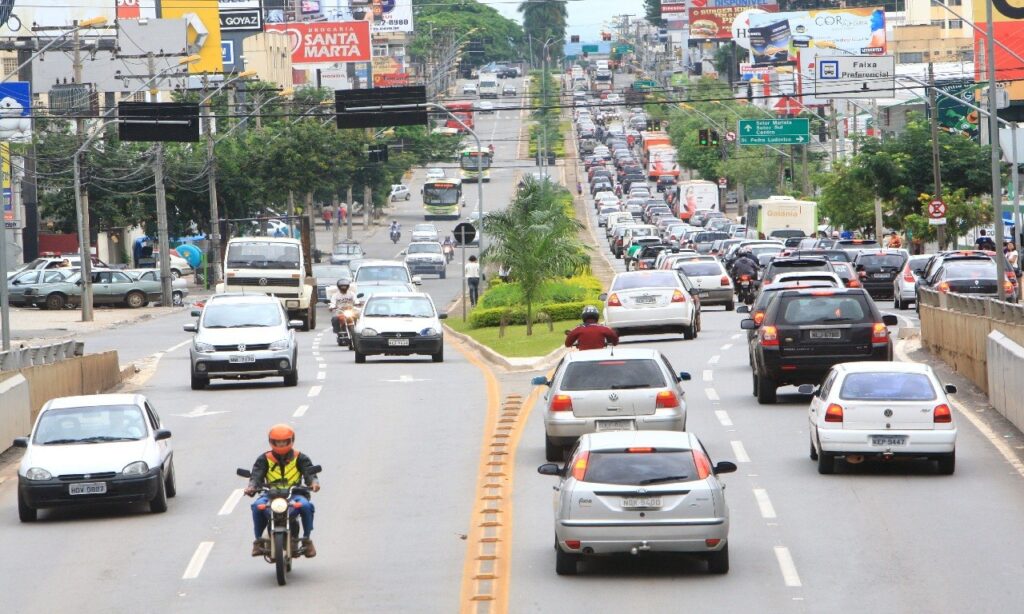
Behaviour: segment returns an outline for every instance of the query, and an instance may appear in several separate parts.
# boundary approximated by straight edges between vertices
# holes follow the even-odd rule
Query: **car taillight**
[[[1011,281],[1007,280],[1005,281],[1004,282],[1004,294],[1009,295],[1013,293],[1014,289],[1013,283]]]
[[[680,404],[677,395],[672,391],[662,391],[657,394],[656,401],[656,409],[662,409],[677,408]]]
[[[681,291],[677,289],[678,290],[674,290],[672,297],[671,302],[675,303],[679,303],[686,302],[686,298],[685,294]]]
[[[843,421],[843,407],[837,404],[830,404],[826,410],[824,420],[825,422],[842,423]]]
[[[871,343],[886,343],[889,338],[889,332],[887,326],[883,323],[876,323],[873,325]]]
[[[933,423],[952,423],[952,418],[951,411],[948,405],[944,404],[940,404],[933,409]]]
[[[949,291],[950,287],[948,282],[943,281],[939,285],[938,283],[937,289],[941,292],[945,293]]]
[[[553,396],[551,403],[551,411],[572,411],[573,409],[571,397],[568,395],[558,394]]]
[[[710,460],[703,451],[694,449],[692,452],[699,479],[707,479],[712,473],[712,468]]]
[[[572,469],[572,475],[575,480],[583,480],[587,468],[589,457],[589,452],[584,452],[574,461]]]
[[[763,347],[778,347],[779,343],[778,332],[776,326],[765,326],[760,329],[760,342]]]
[[[914,283],[915,279],[913,274],[909,266],[905,266],[903,273],[903,278],[905,282],[910,283]]]
[[[765,317],[765,312],[762,311],[754,312],[753,319],[756,325],[760,326],[763,321]]]
[[[646,269],[648,268],[646,264],[643,260],[638,260],[637,267],[635,267],[639,270],[642,269]]]
[[[856,288],[862,287],[861,286],[861,284],[859,280],[852,278],[848,281],[847,287]]]
[[[622,305],[617,294],[613,293],[608,297],[607,306],[612,307],[618,307]]]
[[[720,279],[720,285],[723,286],[727,286],[730,284],[730,280],[728,276],[726,275],[722,275]]]

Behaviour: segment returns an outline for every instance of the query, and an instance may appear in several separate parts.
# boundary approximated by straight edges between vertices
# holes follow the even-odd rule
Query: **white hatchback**
[[[848,464],[859,464],[868,458],[889,460],[895,457],[924,458],[937,461],[940,474],[954,473],[957,431],[946,394],[956,393],[955,385],[941,385],[931,368],[925,364],[896,362],[856,362],[838,364],[829,371],[816,393],[811,385],[800,386],[801,393],[813,393],[808,415],[810,426],[810,458],[817,461],[819,474],[834,473],[836,457],[843,457]]]

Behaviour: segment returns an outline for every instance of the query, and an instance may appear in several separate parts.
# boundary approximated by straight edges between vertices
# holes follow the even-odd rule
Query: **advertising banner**
[[[33,25],[42,26],[70,26],[75,21],[98,17],[106,17],[109,25],[113,25],[117,11],[116,0],[64,0],[51,2],[36,0],[1,0],[0,8],[0,38],[15,37],[32,37],[38,34],[32,30]]]
[[[263,20],[263,10],[260,0],[218,0],[221,31],[257,31],[262,30]]]
[[[946,96],[937,96],[938,120],[941,129],[977,140],[980,134],[980,118],[978,112],[959,101],[976,104],[976,93],[982,88],[981,84],[965,80],[959,80],[948,82],[939,82],[936,87],[958,99],[954,100]]]
[[[191,53],[199,53],[201,60],[189,65],[189,73],[214,73],[223,71],[219,8],[217,0],[160,0],[161,16],[168,19],[183,18],[188,22],[187,35]]]
[[[1005,45],[1018,55],[1024,56],[1024,7],[1006,0],[992,0],[993,18],[993,31],[995,40]],[[998,81],[1006,83],[1011,101],[1024,100],[1024,64],[1004,49],[996,45],[994,51],[995,68]],[[975,29],[974,33],[975,81],[987,81],[987,36]],[[973,22],[983,31],[987,30],[986,2],[976,1],[973,8]]]
[[[0,85],[0,141],[9,142],[26,142],[31,141],[31,103],[30,84],[26,82],[5,82]]]
[[[670,15],[681,14],[685,15],[692,4],[692,0],[661,0],[661,13],[663,16]]]
[[[778,10],[778,5],[758,5],[753,7],[743,6],[694,8],[689,9],[690,39],[731,39],[733,35],[733,28],[734,22],[752,8],[774,12]]]
[[[409,75],[405,70],[402,58],[398,58],[387,56],[381,56],[372,58],[373,87],[395,87],[408,85]]]
[[[333,63],[340,62],[368,62],[371,56],[371,41],[369,23],[365,21],[353,22],[320,22],[277,24],[267,24],[264,30],[283,32],[290,37],[292,49],[292,65]]]
[[[320,0],[322,13],[327,20],[334,21],[365,21],[371,24],[372,34],[377,34],[413,31],[413,15],[412,0]]]
[[[0,145],[0,164],[3,170],[3,180],[2,187],[4,224],[6,228],[13,228],[17,226],[14,211],[11,188],[11,181],[12,171],[10,153],[10,144],[3,141]]]

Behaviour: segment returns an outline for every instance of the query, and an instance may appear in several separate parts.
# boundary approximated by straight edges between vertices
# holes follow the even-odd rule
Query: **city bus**
[[[490,168],[492,159],[492,155],[488,149],[479,149],[475,147],[469,147],[462,150],[459,157],[460,165],[460,172],[463,182],[476,182],[480,174],[483,182],[489,182],[490,178]],[[482,173],[477,169],[482,166]]]
[[[460,219],[459,209],[462,197],[462,191],[461,180],[457,178],[439,178],[425,181],[421,192],[423,199],[425,220],[448,219]]]
[[[445,106],[448,111],[457,117],[470,129],[474,129],[474,114],[473,101],[453,101],[447,103]],[[452,118],[448,118],[444,127],[454,129],[461,133],[465,133],[466,129]]]

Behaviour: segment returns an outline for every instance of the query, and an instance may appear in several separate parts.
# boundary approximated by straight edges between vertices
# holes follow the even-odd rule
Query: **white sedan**
[[[165,430],[154,408],[144,396],[136,394],[100,394],[94,395],[53,398],[42,407],[30,436],[14,439],[14,447],[26,448],[18,470],[18,511],[21,522],[36,521],[38,509],[73,505],[148,502],[150,511],[158,513],[167,511],[167,499],[176,495],[170,430]]]
[[[619,335],[642,334],[669,332],[681,332],[686,340],[696,338],[699,329],[697,304],[678,274],[673,271],[657,270],[646,270],[620,273],[616,275],[607,294],[602,294],[600,299],[605,301],[604,314],[605,323],[616,330]]]
[[[857,362],[836,364],[826,375],[820,388],[815,392],[810,384],[799,387],[802,393],[813,393],[808,415],[810,424],[810,458],[817,461],[819,474],[834,473],[836,457],[843,457],[848,464],[859,464],[869,457],[887,460],[895,457],[924,458],[937,461],[939,472],[946,475],[954,473],[957,430],[946,394],[956,393],[955,385],[941,385],[931,368],[925,364],[894,362]]]

